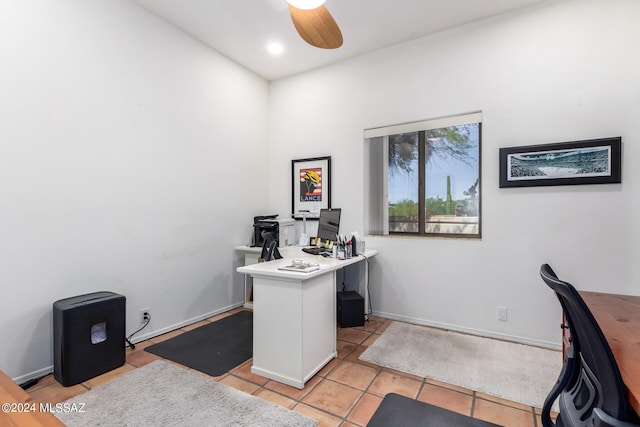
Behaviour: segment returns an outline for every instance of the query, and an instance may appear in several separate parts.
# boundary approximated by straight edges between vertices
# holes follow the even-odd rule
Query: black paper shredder
[[[65,387],[77,384],[121,366],[125,363],[125,329],[126,297],[112,292],[96,292],[55,301],[53,305],[54,359],[54,378]]]

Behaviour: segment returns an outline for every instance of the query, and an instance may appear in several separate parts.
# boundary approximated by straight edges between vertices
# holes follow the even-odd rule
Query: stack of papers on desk
[[[278,268],[278,270],[292,271],[306,273],[318,270],[320,268],[319,264],[299,263],[292,263],[292,264],[284,266]]]

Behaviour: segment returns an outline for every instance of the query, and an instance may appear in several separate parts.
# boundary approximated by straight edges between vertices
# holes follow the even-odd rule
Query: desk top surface
[[[364,254],[344,260],[308,254],[302,251],[302,247],[290,247],[278,248],[283,258],[281,259],[239,267],[237,271],[241,273],[248,274],[252,276],[275,277],[294,280],[307,280],[326,273],[337,270],[346,266],[360,262],[377,255],[378,251],[374,249],[367,249]],[[315,264],[319,264],[320,269],[310,272],[300,272],[279,270],[278,268],[291,264],[293,259]],[[243,250],[247,252],[254,252],[254,248],[248,248],[237,247],[236,250]]]
[[[598,323],[610,346],[620,370],[624,382],[628,390],[630,403],[636,413],[640,414],[640,296],[633,296],[582,291],[580,294]]]

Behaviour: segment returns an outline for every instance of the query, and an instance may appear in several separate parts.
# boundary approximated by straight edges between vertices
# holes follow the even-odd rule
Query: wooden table
[[[633,296],[581,291],[580,294],[594,316],[607,340],[619,367],[624,382],[628,391],[630,406],[640,415],[640,296]]]
[[[13,427],[64,427],[64,424],[48,411],[41,412],[40,403],[35,400],[25,391],[15,383],[4,372],[0,371],[0,404],[3,405],[0,411],[0,426]]]

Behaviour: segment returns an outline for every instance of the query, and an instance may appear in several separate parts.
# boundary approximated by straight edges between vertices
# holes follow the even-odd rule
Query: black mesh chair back
[[[565,427],[584,426],[634,426],[629,421],[633,413],[629,406],[627,394],[619,369],[606,339],[591,312],[580,295],[571,284],[560,280],[548,264],[543,264],[540,269],[540,274],[543,280],[556,294],[562,307],[571,335],[572,345],[567,349],[563,369],[556,385],[547,398],[543,407],[542,419],[544,427],[561,426]],[[551,421],[550,413],[552,405],[558,397],[559,413],[555,424]]]

